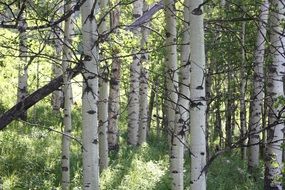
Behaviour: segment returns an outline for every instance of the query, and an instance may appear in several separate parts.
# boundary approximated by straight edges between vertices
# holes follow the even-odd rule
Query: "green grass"
[[[52,112],[50,107],[45,103],[37,106],[29,112],[30,116],[28,123],[13,122],[6,130],[0,132],[0,171],[3,182],[4,189],[60,189],[60,159],[61,135],[53,130],[61,131],[61,117]],[[168,148],[166,138],[157,139],[151,131],[148,142],[136,148],[127,145],[126,140],[126,127],[122,127],[119,152],[110,152],[110,164],[109,168],[101,173],[100,181],[102,190],[106,190],[110,189],[115,190],[165,190],[170,189],[170,181],[168,169],[169,163]],[[227,190],[231,189],[244,190],[261,190],[263,185],[262,167],[258,172],[259,176],[256,182],[252,179],[246,169],[246,162],[241,160],[238,152],[232,152],[231,154],[223,155],[217,158],[209,167],[207,178],[207,188],[210,190]],[[81,189],[82,179],[82,162],[81,145],[73,140],[72,145],[71,167],[72,175],[72,189]],[[80,108],[76,108],[73,112],[74,137],[81,140],[81,123]],[[185,189],[189,189],[190,173],[189,155],[185,155]]]

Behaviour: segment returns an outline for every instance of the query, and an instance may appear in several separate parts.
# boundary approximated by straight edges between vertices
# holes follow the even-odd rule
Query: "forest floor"
[[[4,130],[0,132],[0,171],[4,190],[17,189],[60,189],[60,167],[61,135],[62,127],[61,116],[58,116],[47,106],[49,101],[47,98],[44,102],[29,111],[29,122],[25,123],[17,121],[14,122]],[[131,147],[126,144],[126,119],[121,116],[120,151],[110,153],[110,164],[109,168],[101,173],[100,183],[102,190],[165,190],[170,189],[170,181],[168,169],[169,163],[168,148],[166,138],[157,138],[154,133],[155,129],[151,130],[149,135],[148,142],[140,147],[135,148]],[[207,189],[212,190],[261,190],[263,185],[263,167],[258,172],[260,177],[253,180],[247,170],[247,166],[246,162],[241,160],[239,151],[231,151],[233,152],[217,157],[208,169],[207,180]],[[71,165],[72,189],[81,189],[82,177],[81,144],[79,143],[81,139],[81,127],[80,106],[75,106],[72,114],[73,120],[73,137],[77,139],[72,141],[71,152],[72,150]],[[189,189],[190,180],[189,163],[189,156],[186,150],[185,161],[185,189]]]

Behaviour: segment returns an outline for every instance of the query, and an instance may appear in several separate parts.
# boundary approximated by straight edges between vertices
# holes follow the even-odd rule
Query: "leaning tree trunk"
[[[83,43],[84,63],[84,70],[82,71],[84,83],[83,84],[82,101],[83,133],[83,189],[88,190],[95,190],[99,189],[99,160],[98,119],[97,120],[98,112],[97,106],[98,100],[98,67],[99,63],[98,56],[98,48],[96,45],[96,40],[98,39],[97,30],[97,25],[95,19],[95,10],[91,7],[96,6],[94,0],[88,0],[81,6],[82,16],[82,25],[83,23],[82,31]]]
[[[285,66],[284,49],[285,39],[283,35],[284,31],[283,23],[285,10],[284,6],[282,2],[278,0],[273,0],[271,3],[272,11],[270,16],[271,32],[272,33],[270,37],[271,44],[272,62],[269,68],[269,76],[270,78],[268,84],[268,94],[270,98],[273,103],[269,109],[269,124],[267,132],[267,143],[265,157],[265,168],[264,189],[269,190],[282,189],[282,170],[283,166],[282,159],[282,146],[284,135],[284,122],[280,119],[284,111],[284,108],[280,100],[284,98],[283,82]]]
[[[27,97],[28,93],[27,87],[28,75],[28,70],[27,55],[28,57],[27,50],[28,52],[27,45],[27,35],[26,31],[27,27],[27,23],[25,17],[26,1],[21,1],[19,4],[19,8],[21,13],[19,16],[18,30],[19,32],[19,53],[20,61],[18,69],[18,80],[17,99],[17,103],[21,101]],[[27,112],[23,112],[19,117],[20,119],[25,120],[27,119]]]
[[[186,4],[184,8],[184,19],[183,36],[181,48],[181,63],[179,71],[179,84],[178,103],[177,101],[175,120],[175,127],[174,132],[171,143],[171,152],[170,163],[172,183],[172,190],[184,190],[183,179],[184,147],[186,131],[189,127],[188,128],[189,110],[189,101],[190,91],[189,87],[190,81],[190,47],[189,40],[190,36],[189,31],[189,1],[185,1]]]
[[[139,119],[139,129],[138,140],[138,144],[142,144],[147,141],[146,140],[148,127],[148,99],[148,66],[147,68],[148,55],[146,52],[147,47],[147,43],[149,32],[148,25],[146,22],[142,28],[141,32],[142,36],[141,41],[141,52],[142,50],[141,60],[140,71],[141,69],[140,78],[140,93],[139,102],[140,106]],[[146,1],[144,1],[143,13],[147,11],[149,6],[148,6]]]
[[[70,62],[72,58],[72,53],[70,49],[71,45],[71,33],[73,30],[73,15],[70,16],[70,17],[65,20],[64,31],[63,57],[62,67],[63,71],[63,78],[64,84],[63,88],[64,98],[64,107],[63,111],[64,117],[63,123],[64,121],[64,132],[62,138],[62,159],[61,166],[62,174],[62,186],[61,186],[63,190],[67,190],[70,189],[70,143],[71,139],[70,139],[72,127],[71,112],[72,99],[71,84],[71,80],[69,76],[68,75],[67,70],[71,68],[70,66]],[[67,1],[65,1],[65,11],[69,11],[70,10],[72,6],[71,2]]]
[[[100,69],[99,90],[98,114],[99,124],[99,143],[100,171],[101,171],[107,168],[109,160],[108,155],[108,142],[107,138],[108,120],[108,109],[109,83],[108,74],[109,76],[108,67],[108,63],[106,62],[101,62]],[[100,35],[104,35],[107,31],[107,23],[106,12],[108,1],[106,0],[100,0],[99,4],[100,4],[101,23],[99,27],[99,33]],[[101,47],[101,50],[100,59],[104,59],[104,51]]]
[[[190,87],[190,97],[191,101],[190,112],[190,148],[193,155],[191,155],[191,175],[190,188],[193,190],[206,190],[206,177],[205,172],[203,169],[206,164],[206,136],[205,132],[206,120],[206,108],[207,106],[205,96],[205,60],[204,37],[203,14],[200,6],[198,6],[204,2],[202,0],[198,0],[194,1],[189,0],[190,2],[190,46],[191,54],[190,58],[191,64],[191,71],[190,75],[191,80]]]
[[[140,75],[140,55],[135,52],[134,52],[132,65],[131,63],[130,68],[130,87],[129,91],[128,110],[128,143],[134,146],[138,145],[138,141],[139,119],[139,89],[140,83],[139,79]],[[142,16],[143,4],[143,0],[138,0],[133,2],[133,16],[134,20],[139,17]],[[133,31],[135,37],[139,40],[141,35],[140,33],[141,31],[140,26],[139,28],[135,28]],[[139,45],[136,46],[139,47]]]
[[[256,45],[255,56],[254,66],[253,81],[253,91],[251,105],[252,103],[252,110],[250,116],[250,124],[249,135],[250,133],[249,142],[249,146],[248,165],[250,172],[257,168],[259,164],[259,158],[260,136],[262,121],[262,109],[264,94],[264,70],[263,72],[264,57],[266,37],[266,29],[269,11],[269,4],[268,0],[264,0],[264,1],[261,7],[261,13],[259,17],[259,28]]]

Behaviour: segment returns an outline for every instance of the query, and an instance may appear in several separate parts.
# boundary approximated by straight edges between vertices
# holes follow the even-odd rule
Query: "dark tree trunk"
[[[6,126],[14,120],[18,118],[19,118],[19,116],[25,112],[31,107],[51,93],[56,90],[61,86],[63,85],[63,75],[60,76],[54,79],[44,86],[37,90],[33,93],[15,105],[3,114],[0,118],[0,130],[4,129]],[[75,76],[79,74],[82,68],[82,64],[79,63],[76,67],[68,71],[70,79],[75,77]]]

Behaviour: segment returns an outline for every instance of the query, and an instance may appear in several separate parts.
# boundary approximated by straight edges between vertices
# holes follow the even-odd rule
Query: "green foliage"
[[[58,183],[58,176],[59,172],[58,170],[60,162],[58,162],[59,149],[54,149],[53,146],[59,146],[60,141],[54,139],[58,138],[58,136],[53,135],[35,128],[34,128],[29,131],[32,133],[21,133],[17,130],[11,131],[4,131],[0,133],[1,158],[0,159],[0,173],[3,174],[2,177],[4,189],[48,189],[54,185]],[[19,127],[15,122],[14,126]]]
[[[256,172],[255,170],[257,178],[254,180],[247,170],[247,162],[243,160],[239,159],[240,154],[232,154],[234,155],[222,156],[217,158],[212,164],[209,169],[207,180],[208,190],[227,190],[231,189],[238,190],[259,190],[263,189],[263,169],[259,168]]]
[[[102,173],[101,178],[101,189],[135,190],[138,189],[165,189],[165,187],[169,187],[168,170],[168,161],[169,159],[166,153],[166,147],[162,143],[156,142],[157,143],[143,144],[141,147],[134,149],[128,146],[126,147],[122,147],[117,154],[112,155],[112,162],[109,168]]]
[[[50,189],[60,186],[61,170],[60,172],[61,154],[61,128],[61,116],[54,113],[47,107],[41,104],[29,111],[29,122],[27,123],[13,122],[9,127],[9,129],[0,132],[0,171],[3,182],[3,189]],[[81,167],[82,169],[81,145],[73,139],[71,149],[71,165],[72,187],[80,187],[82,183]],[[81,119],[79,110],[75,109],[72,115],[74,119],[73,124],[74,128],[73,133],[73,137],[79,140],[81,136],[80,125],[79,123]]]

